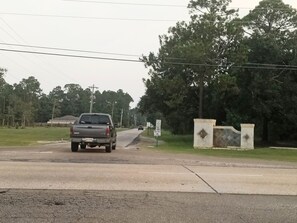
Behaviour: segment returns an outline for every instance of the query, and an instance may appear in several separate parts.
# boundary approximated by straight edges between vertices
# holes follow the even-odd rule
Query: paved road
[[[189,166],[179,165],[163,165],[113,164],[63,163],[33,162],[0,162],[0,188],[27,189],[68,189],[91,190],[115,190],[138,191],[162,191],[185,192],[194,192],[243,194],[290,195],[297,195],[297,169],[274,169],[215,167]]]
[[[135,129],[130,129],[132,130],[121,131],[117,133],[117,146],[121,148],[126,148],[134,142],[140,133],[144,132],[143,131]]]
[[[72,223],[76,222],[83,223],[112,223],[116,222],[123,223],[132,223],[136,222],[153,223],[207,223],[211,222],[222,223],[296,223],[297,216],[296,212],[297,206],[297,197],[287,196],[240,195],[197,193],[150,192],[111,191],[69,190],[8,190],[10,191],[0,193],[0,223],[40,223],[49,222],[62,223],[66,222]]]
[[[140,132],[135,129],[119,133],[117,149],[110,154],[101,149],[81,150],[77,153],[71,153],[69,142],[23,148],[0,148],[0,222],[297,222],[297,170],[296,165],[266,162],[241,162],[201,157],[185,156],[176,154],[170,155],[144,149],[138,144],[133,144],[127,147]]]

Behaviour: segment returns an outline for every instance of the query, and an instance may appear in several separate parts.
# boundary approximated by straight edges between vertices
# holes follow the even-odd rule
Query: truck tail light
[[[74,131],[73,130],[73,126],[71,126],[70,129],[70,135],[73,135]]]
[[[109,138],[110,134],[110,128],[108,126],[106,129],[106,136],[108,136]]]

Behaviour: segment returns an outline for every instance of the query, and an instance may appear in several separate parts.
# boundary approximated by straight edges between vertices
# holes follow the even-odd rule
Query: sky
[[[189,21],[189,15],[187,7],[189,0],[63,0],[0,0],[0,49],[44,52],[48,53],[73,55],[93,58],[69,57],[29,54],[17,52],[11,52],[0,50],[0,67],[8,70],[4,77],[9,84],[19,83],[23,79],[33,75],[40,83],[43,93],[47,94],[56,87],[71,83],[78,84],[84,89],[94,85],[101,92],[105,90],[116,91],[120,89],[130,94],[134,101],[131,105],[132,108],[136,106],[145,91],[143,80],[149,78],[147,69],[142,62],[117,61],[113,59],[137,60],[143,55],[147,55],[151,52],[158,52],[159,46],[159,36],[167,33],[169,27],[174,26],[177,21]],[[260,0],[233,0],[230,6],[240,8],[240,15],[245,15],[258,4]],[[4,44],[13,44],[75,50],[71,51],[15,46]],[[285,3],[297,8],[297,0],[284,0]],[[106,60],[102,58],[110,58],[113,60]],[[91,52],[77,52],[79,51],[93,51]]]

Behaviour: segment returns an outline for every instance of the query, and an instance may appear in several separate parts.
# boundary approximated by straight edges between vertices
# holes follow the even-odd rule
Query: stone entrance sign
[[[210,119],[194,119],[194,148],[225,148],[232,147],[246,149],[254,149],[254,124],[241,124],[241,132],[236,130],[231,126],[216,126],[216,120]]]

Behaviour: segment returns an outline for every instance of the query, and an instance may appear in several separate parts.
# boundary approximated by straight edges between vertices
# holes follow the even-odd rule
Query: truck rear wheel
[[[78,147],[79,143],[71,142],[71,151],[73,152],[77,152],[78,151]]]
[[[108,146],[107,144],[105,147],[105,151],[108,153],[111,153],[112,151],[112,142],[110,142]]]

